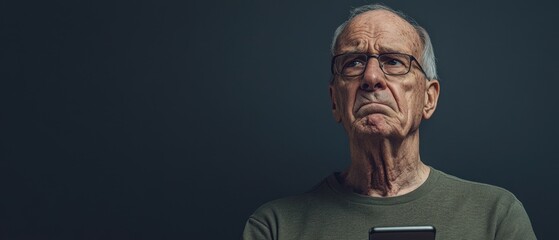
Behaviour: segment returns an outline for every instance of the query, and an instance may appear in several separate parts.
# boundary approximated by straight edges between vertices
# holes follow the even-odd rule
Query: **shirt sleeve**
[[[529,218],[525,210],[520,201],[517,200],[513,202],[504,218],[499,225],[496,233],[495,240],[537,240],[534,232]]]
[[[268,226],[267,226],[262,222],[253,217],[250,217],[247,222],[244,229],[242,237],[242,240],[273,240],[272,236],[271,231]]]

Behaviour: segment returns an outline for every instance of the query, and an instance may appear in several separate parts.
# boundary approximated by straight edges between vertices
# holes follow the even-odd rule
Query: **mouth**
[[[390,111],[390,107],[384,104],[380,103],[372,102],[367,102],[369,103],[364,103],[362,104],[354,111],[355,117],[361,118],[372,114],[379,114],[388,115]]]

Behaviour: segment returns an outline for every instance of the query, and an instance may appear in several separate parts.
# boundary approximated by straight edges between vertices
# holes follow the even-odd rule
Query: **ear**
[[[341,122],[341,115],[338,107],[337,106],[336,91],[334,86],[330,85],[329,90],[331,99],[332,107],[332,112],[334,119],[337,123]]]
[[[438,80],[434,79],[426,81],[425,101],[424,104],[423,113],[423,117],[424,119],[428,119],[432,116],[435,111],[437,105],[438,99],[440,92],[440,85]]]

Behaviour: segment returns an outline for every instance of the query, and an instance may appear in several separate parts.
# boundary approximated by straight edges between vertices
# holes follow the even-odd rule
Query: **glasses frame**
[[[366,70],[368,63],[371,58],[375,58],[377,59],[379,66],[381,70],[385,75],[394,76],[399,76],[408,74],[411,70],[414,61],[415,61],[418,67],[423,74],[427,77],[427,75],[421,66],[416,58],[412,55],[407,54],[403,53],[393,52],[388,52],[390,53],[372,54],[372,55],[364,53],[345,53],[333,56],[331,62],[331,70],[333,75],[338,75],[344,77],[353,77],[362,76]],[[335,71],[335,59],[341,56],[347,55],[349,54],[363,55],[367,56],[365,60],[366,64],[361,73],[357,75],[347,76],[342,74]],[[378,62],[379,57],[383,56],[384,55],[388,55],[391,54],[398,54],[408,56],[410,60],[410,63],[408,69],[405,73],[399,74],[390,74],[386,73],[381,62],[379,60]]]

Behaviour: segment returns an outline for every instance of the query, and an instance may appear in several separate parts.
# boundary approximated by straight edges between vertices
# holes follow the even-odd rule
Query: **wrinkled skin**
[[[429,173],[429,168],[421,162],[419,154],[419,125],[423,119],[429,119],[435,110],[439,93],[439,82],[434,79],[428,81],[415,62],[409,74],[398,76],[386,76],[380,68],[377,59],[371,57],[362,76],[347,78],[335,76],[330,87],[330,92],[334,119],[342,124],[349,137],[352,162],[350,166],[342,175],[345,185],[359,193],[374,196],[398,196],[414,190],[425,181]],[[349,23],[338,39],[335,54],[358,52],[373,54],[392,52],[406,53],[421,59],[422,46],[420,38],[412,26],[395,14],[382,10],[375,10],[358,15]]]

